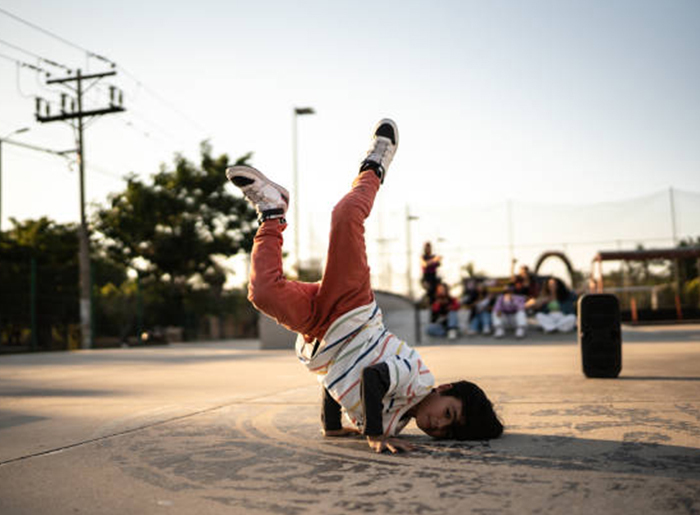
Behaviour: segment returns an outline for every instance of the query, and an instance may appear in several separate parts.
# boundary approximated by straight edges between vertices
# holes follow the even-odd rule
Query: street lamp
[[[414,299],[413,282],[411,261],[413,252],[412,245],[411,222],[419,219],[419,217],[411,214],[409,206],[406,205],[405,215],[406,229],[406,234],[407,266],[406,271],[407,275],[408,295],[412,302]]]
[[[2,145],[3,141],[14,135],[15,135],[29,131],[29,128],[25,127],[13,131],[8,134],[4,138],[0,138],[0,233],[2,230]]]
[[[310,107],[295,107],[293,113],[293,193],[294,215],[294,236],[295,260],[297,275],[298,277],[301,271],[299,234],[299,206],[298,161],[297,120],[298,116],[309,115],[315,114],[315,110]]]

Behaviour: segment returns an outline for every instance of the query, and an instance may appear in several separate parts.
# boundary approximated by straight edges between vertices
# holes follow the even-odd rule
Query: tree
[[[201,145],[201,163],[198,167],[180,155],[176,156],[172,170],[164,167],[147,183],[132,175],[127,178],[126,190],[110,195],[108,206],[97,210],[94,217],[96,239],[110,258],[137,272],[138,305],[127,328],[143,324],[143,328],[171,325],[183,326],[188,337],[198,333],[199,316],[223,314],[226,309],[223,291],[227,271],[222,258],[250,251],[257,226],[255,212],[244,199],[233,195],[225,178],[225,170],[230,165],[228,155],[213,158],[210,145],[206,142]],[[131,294],[122,287],[120,293],[112,289],[109,295],[127,297]],[[246,164],[251,157],[250,153],[238,159],[234,164]]]
[[[226,188],[225,170],[229,165],[229,157],[224,154],[217,158],[212,158],[210,145],[205,142],[201,146],[201,166],[197,167],[180,155],[176,156],[173,170],[167,170],[164,165],[149,185],[133,175],[127,178],[126,190],[109,196],[109,207],[98,209],[94,219],[94,225],[106,251],[114,260],[139,271],[140,277],[166,281],[174,285],[206,286],[220,290],[225,280],[225,271],[217,257],[234,255],[242,251],[250,251],[256,227],[254,210],[242,198],[233,196]],[[237,160],[235,164],[245,164],[252,156],[248,154]]]
[[[11,219],[13,227],[2,234],[0,241],[0,282],[3,286],[0,301],[1,324],[6,334],[5,339],[17,344],[31,336],[30,330],[32,325],[31,312],[36,313],[35,325],[37,342],[42,348],[61,348],[66,346],[70,327],[78,322],[78,230],[76,224],[59,224],[43,216],[37,220],[28,220],[21,222]],[[126,278],[126,269],[97,255],[100,249],[93,249],[93,281],[97,288],[106,283],[121,284]],[[36,291],[32,305],[32,283]]]

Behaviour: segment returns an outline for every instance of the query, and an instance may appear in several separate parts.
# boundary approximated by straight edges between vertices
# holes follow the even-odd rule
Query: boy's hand
[[[368,446],[377,453],[380,453],[387,449],[394,454],[400,452],[408,452],[414,450],[416,446],[397,438],[393,438],[382,436],[367,436]]]
[[[343,427],[343,428],[336,430],[323,430],[323,437],[340,437],[351,436],[360,434],[359,430],[355,428],[347,428]]]

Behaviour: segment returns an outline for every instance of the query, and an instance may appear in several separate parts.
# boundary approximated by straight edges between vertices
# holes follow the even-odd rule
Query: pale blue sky
[[[400,149],[377,207],[385,214],[380,234],[405,232],[392,221],[408,205],[423,218],[415,224],[414,247],[428,235],[445,231],[427,224],[436,208],[476,207],[512,200],[583,204],[639,197],[673,187],[700,193],[700,1],[559,1],[245,2],[137,2],[0,0],[0,7],[96,53],[108,56],[149,89],[141,88],[123,71],[115,82],[125,90],[127,113],[102,118],[86,132],[88,200],[103,202],[109,192],[121,189],[118,177],[132,170],[147,177],[178,150],[195,159],[199,140],[209,137],[217,153],[241,154],[254,151],[253,165],[291,187],[291,108],[310,104],[319,114],[299,119],[299,142],[303,255],[321,253],[327,228],[324,215],[347,187],[367,145],[369,131],[378,117],[391,116],[400,124]],[[3,146],[3,227],[9,216],[24,218],[45,215],[63,222],[78,220],[77,178],[61,161]],[[15,65],[0,58],[0,137],[24,125],[32,128],[18,140],[59,149],[72,147],[70,128],[60,124],[35,124],[32,94],[52,95],[38,84],[32,72],[22,71],[18,89]],[[0,14],[0,39],[74,67],[104,70],[98,61]],[[0,44],[0,53],[33,63],[34,59]],[[452,233],[450,246],[468,249],[457,231]],[[502,255],[497,263],[483,263],[481,268],[504,268]],[[545,227],[538,241],[548,241]]]

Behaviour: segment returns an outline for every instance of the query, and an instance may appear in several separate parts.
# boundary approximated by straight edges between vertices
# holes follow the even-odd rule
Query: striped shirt
[[[390,377],[389,388],[383,399],[382,421],[385,436],[397,435],[408,424],[409,418],[403,418],[407,411],[430,392],[434,384],[434,378],[416,351],[387,330],[383,323],[382,312],[374,301],[370,304],[350,311],[334,322],[320,342],[306,342],[301,334],[297,339],[296,350],[298,358],[310,370],[319,376],[319,380],[337,402],[342,406],[345,415],[361,432],[364,426],[363,409],[361,398],[360,383],[363,369],[381,362],[387,363]]]

